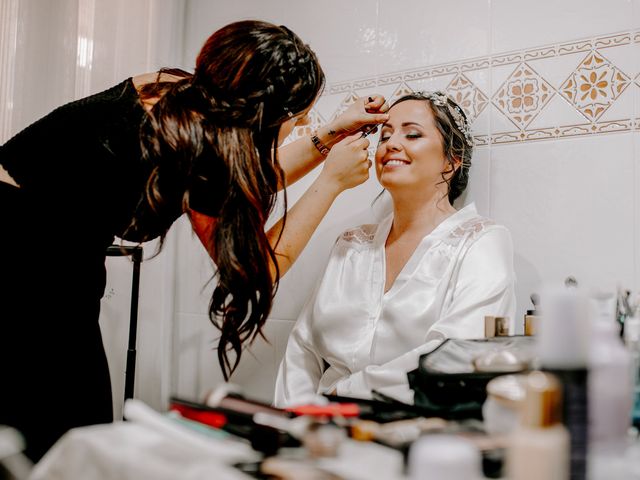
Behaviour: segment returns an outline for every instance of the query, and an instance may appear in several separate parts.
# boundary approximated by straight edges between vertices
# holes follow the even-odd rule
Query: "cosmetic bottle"
[[[528,373],[525,379],[525,398],[522,405],[519,425],[509,438],[506,456],[506,471],[508,480],[567,480],[569,473],[570,437],[568,431],[561,422],[562,394],[560,382],[554,375],[538,371]]]
[[[409,480],[417,480],[427,478],[453,480],[483,480],[481,453],[475,445],[462,437],[450,434],[431,434],[422,436],[414,442],[409,449],[407,469]]]
[[[616,317],[616,293],[592,293],[589,298],[591,324],[589,362],[588,394],[589,402],[589,441],[590,455],[609,456],[621,455],[627,447],[633,397],[632,372],[632,357],[620,337]]]
[[[631,367],[632,385],[633,391],[631,420],[634,427],[640,428],[640,312],[636,309],[632,316],[626,318],[624,333],[624,340],[627,350],[631,357]]]
[[[536,345],[538,361],[541,370],[556,375],[562,386],[562,420],[569,433],[570,441],[570,480],[585,480],[587,472],[588,421],[588,394],[589,322],[587,298],[577,287],[567,288],[546,287],[541,296],[541,314]]]
[[[533,305],[533,309],[527,310],[524,319],[524,335],[529,336],[535,335],[538,329],[538,326],[540,315],[538,308],[539,298],[537,294],[533,293],[530,297]]]
[[[617,294],[617,304],[616,317],[621,334],[624,335],[625,324],[627,317],[633,316],[633,310],[630,304],[631,291],[620,287],[618,287]]]
[[[485,338],[501,337],[510,335],[509,320],[508,317],[484,316],[485,334]]]
[[[517,374],[515,375],[501,375],[489,381],[486,388],[487,392],[487,398],[483,404],[482,413],[485,431],[490,435],[504,435],[509,434],[515,430],[519,424],[519,412],[525,398],[526,390],[525,390],[527,374]]]

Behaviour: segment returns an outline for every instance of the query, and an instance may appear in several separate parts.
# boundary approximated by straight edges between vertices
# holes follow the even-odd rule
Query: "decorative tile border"
[[[640,31],[634,30],[484,57],[390,73],[328,85],[324,96],[344,96],[338,107],[326,119],[316,113],[310,129],[341,113],[361,95],[362,90],[372,90],[378,87],[395,87],[389,101],[413,91],[410,83],[439,78],[445,82],[450,78],[444,90],[461,105],[473,125],[478,116],[491,105],[493,109],[492,115],[503,115],[507,122],[490,122],[496,125],[513,125],[512,129],[502,131],[495,128],[490,132],[478,132],[474,137],[477,146],[501,145],[513,143],[632,131],[640,131],[640,120],[629,112],[625,118],[604,120],[603,116],[628,88],[635,89],[640,106],[640,59],[635,62],[635,71],[624,71],[611,60],[609,55],[613,50],[638,45],[636,54],[640,54]],[[569,104],[584,121],[564,125],[532,126],[556,94]],[[558,85],[534,69],[535,61],[554,58],[566,59],[567,78]],[[486,91],[472,82],[470,73],[485,73],[490,78],[491,69],[513,65],[513,71],[502,84],[494,86],[495,91]],[[300,136],[305,133],[299,130],[294,136]],[[636,117],[640,116],[640,112],[635,111]],[[625,52],[626,56],[635,52]],[[576,57],[581,58],[576,65]]]

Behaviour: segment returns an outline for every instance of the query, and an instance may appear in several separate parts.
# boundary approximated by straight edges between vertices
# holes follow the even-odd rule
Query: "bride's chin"
[[[392,191],[396,188],[401,188],[401,186],[399,182],[389,181],[385,181],[384,176],[379,182],[382,187],[386,190],[388,191]]]

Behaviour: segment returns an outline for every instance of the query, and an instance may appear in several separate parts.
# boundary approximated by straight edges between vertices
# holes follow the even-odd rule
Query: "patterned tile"
[[[332,121],[334,119],[341,114],[351,106],[359,97],[352,89],[344,98],[331,118]]]
[[[446,88],[446,92],[464,111],[471,124],[485,108],[488,104],[488,99],[486,95],[463,74],[458,74]]]
[[[405,95],[409,94],[414,93],[414,90],[405,83],[401,83],[395,90],[388,100],[389,104],[391,105],[392,104],[398,99]]]
[[[294,140],[306,136],[310,136],[312,132],[321,126],[327,123],[320,113],[319,114],[315,108],[308,113],[309,122],[308,124],[300,127],[295,127],[291,135],[293,141]]]
[[[630,79],[622,72],[597,51],[589,53],[560,88],[560,93],[576,107],[588,120],[593,121],[597,120],[611,105],[619,96],[629,84]]]
[[[414,80],[404,80],[404,83],[410,88],[415,91],[436,91],[434,90],[446,91],[447,87],[451,81],[456,75],[445,75],[430,77],[424,79]]]
[[[494,103],[502,113],[508,117],[519,129],[525,129],[548,102],[554,93],[553,89],[550,84],[539,75],[527,63],[521,63],[499,89],[493,99]]]

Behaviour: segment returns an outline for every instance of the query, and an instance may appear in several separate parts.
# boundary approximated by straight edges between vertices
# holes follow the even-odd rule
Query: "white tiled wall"
[[[491,53],[502,53],[514,50],[540,46],[626,30],[639,27],[632,17],[633,0],[612,0],[605,2],[577,0],[542,0],[534,3],[521,0],[491,0],[491,22],[492,32]]]
[[[322,3],[278,0],[235,2],[192,0],[187,3],[184,65],[190,65],[203,40],[215,29],[231,21],[254,17],[288,25],[315,49],[327,73],[328,85],[315,110],[319,122],[328,121],[355,97],[376,91],[392,98],[408,90],[444,89],[461,100],[471,117],[478,147],[474,156],[470,184],[463,203],[475,201],[480,212],[504,224],[513,232],[518,280],[518,316],[529,306],[529,296],[544,281],[561,281],[570,274],[587,286],[639,288],[638,266],[640,159],[640,0],[587,1],[459,0],[447,3],[433,0],[353,1],[328,0]],[[340,229],[376,216],[369,205],[381,188],[374,179],[340,197],[292,270],[283,279],[266,332],[271,345],[260,342],[242,363],[234,380],[258,398],[270,399],[275,372],[290,328],[322,269],[330,247]],[[203,256],[191,252],[193,263],[179,267],[178,317],[191,315],[206,306],[206,295],[196,296],[204,276],[210,274]],[[189,369],[186,352],[175,359],[181,365],[179,386],[188,394],[197,396],[221,380],[210,339],[196,369]],[[577,98],[585,92],[569,81],[589,83],[594,70],[620,90],[594,91],[595,100]],[[289,199],[292,204],[311,180],[305,179],[290,189]],[[178,337],[182,352],[189,351],[189,333]],[[205,315],[199,314],[203,330],[210,332]],[[584,63],[593,52],[595,65]],[[181,238],[199,248],[187,234]]]

